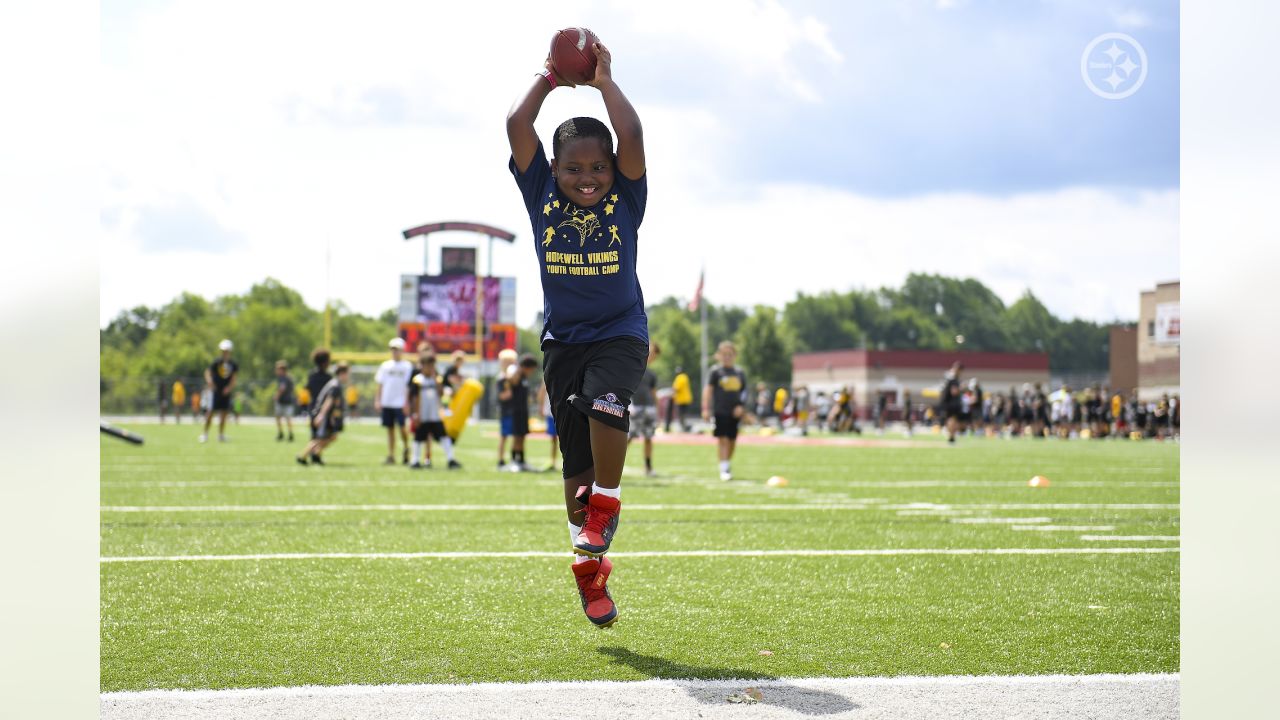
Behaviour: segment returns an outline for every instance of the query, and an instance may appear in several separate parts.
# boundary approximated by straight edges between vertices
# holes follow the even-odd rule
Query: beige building
[[[1015,385],[1020,390],[1023,383],[1041,383],[1048,391],[1049,375],[1049,356],[1045,353],[1005,353],[989,352],[839,350],[794,354],[792,385],[807,385],[813,395],[820,391],[829,394],[843,387],[849,387],[855,399],[860,417],[868,417],[867,408],[876,405],[881,394],[888,395],[889,420],[901,419],[905,394],[910,393],[913,407],[936,404],[944,375],[957,359],[964,364],[960,379],[967,385],[970,378],[977,378],[985,393],[1006,392]]]
[[[1140,400],[1157,400],[1165,393],[1172,395],[1180,391],[1180,281],[1172,281],[1158,284],[1155,289],[1141,293],[1137,344],[1137,387]]]

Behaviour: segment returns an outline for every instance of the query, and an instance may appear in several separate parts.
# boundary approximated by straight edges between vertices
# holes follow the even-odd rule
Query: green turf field
[[[967,440],[952,448],[929,437],[911,447],[835,447],[783,443],[740,446],[731,483],[717,480],[713,446],[660,444],[656,479],[643,478],[638,447],[629,457],[610,586],[621,616],[613,629],[598,630],[583,617],[571,573],[559,475],[498,473],[493,426],[470,427],[459,449],[464,471],[419,471],[379,465],[386,449],[378,427],[354,425],[326,455],[327,467],[300,467],[292,459],[301,444],[276,443],[274,426],[232,426],[230,443],[196,444],[194,426],[127,425],[147,438],[142,447],[102,438],[101,556],[129,559],[101,564],[101,690],[255,687],[315,684],[890,675],[1177,672],[1179,553],[1179,478],[1177,445],[1156,442]],[[334,553],[441,553],[562,552],[564,557],[314,557]],[[307,554],[305,558],[174,559],[178,557]],[[530,441],[530,463],[546,464],[548,445]],[[643,555],[643,552],[747,551],[738,555]],[[872,550],[890,554],[814,555],[795,551]],[[1128,549],[1126,553],[1057,553],[1062,548]],[[963,555],[891,553],[912,550],[975,550]],[[1032,474],[1050,477],[1050,488],[1028,488]],[[772,474],[790,479],[784,489],[764,485]],[[1039,549],[1041,554],[996,554],[992,549]]]

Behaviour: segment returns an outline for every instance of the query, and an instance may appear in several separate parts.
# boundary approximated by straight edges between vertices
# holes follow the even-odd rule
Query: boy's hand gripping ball
[[[555,73],[572,84],[583,84],[595,77],[597,59],[593,47],[600,39],[591,31],[585,28],[575,27],[558,31],[551,41],[550,60]]]

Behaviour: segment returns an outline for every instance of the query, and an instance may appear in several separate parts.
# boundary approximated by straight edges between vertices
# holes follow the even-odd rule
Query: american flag
[[[689,304],[688,310],[695,313],[699,307],[703,290],[705,275],[705,268],[700,273],[698,285],[693,298]]]

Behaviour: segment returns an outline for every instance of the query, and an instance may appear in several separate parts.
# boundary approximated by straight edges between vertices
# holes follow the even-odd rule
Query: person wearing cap
[[[231,407],[232,393],[236,384],[238,366],[231,356],[233,345],[232,340],[224,339],[219,343],[220,357],[214,360],[204,374],[206,386],[211,389],[210,405],[205,421],[204,429],[199,438],[200,443],[207,442],[209,430],[215,413],[219,414],[219,441],[226,442],[225,430],[227,414]]]
[[[397,427],[402,443],[402,460],[405,465],[409,465],[409,440],[405,420],[405,407],[408,401],[409,391],[409,381],[414,371],[413,364],[401,357],[406,343],[398,336],[388,343],[392,358],[383,362],[375,374],[377,389],[374,399],[375,410],[381,414],[381,425],[387,429],[388,454],[383,464],[390,465],[395,464],[395,443]]]

